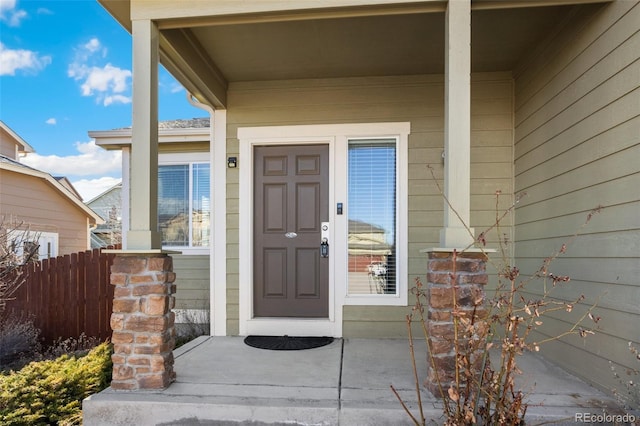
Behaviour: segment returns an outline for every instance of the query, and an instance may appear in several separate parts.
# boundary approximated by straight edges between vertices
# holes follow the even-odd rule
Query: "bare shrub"
[[[573,334],[585,338],[594,333],[600,318],[591,314],[597,303],[583,309],[584,313],[569,320],[571,327],[557,335],[534,341],[535,331],[552,312],[569,313],[579,304],[584,304],[584,296],[580,294],[568,301],[552,297],[553,291],[559,287],[569,285],[570,277],[556,275],[549,271],[554,260],[566,253],[568,247],[578,236],[580,231],[602,208],[598,207],[589,212],[581,227],[551,255],[544,259],[539,269],[527,277],[521,276],[518,268],[511,264],[507,248],[508,242],[501,231],[500,223],[515,206],[501,212],[498,208],[501,191],[496,191],[496,208],[495,223],[476,238],[467,224],[464,224],[475,242],[465,249],[475,247],[484,252],[489,232],[497,232],[502,263],[494,265],[498,273],[498,282],[493,297],[487,298],[483,293],[474,301],[474,309],[463,309],[458,303],[459,298],[455,267],[458,252],[452,252],[454,269],[451,273],[453,334],[452,338],[454,379],[441,377],[431,350],[433,342],[426,326],[428,299],[427,291],[418,278],[412,292],[417,300],[406,318],[409,335],[409,345],[420,412],[418,416],[412,414],[394,387],[390,387],[415,425],[425,425],[425,420],[421,400],[421,385],[417,372],[412,329],[414,322],[421,328],[429,355],[428,360],[436,377],[438,393],[443,403],[444,425],[523,425],[528,406],[527,393],[515,385],[515,378],[520,372],[517,363],[518,357],[527,351],[537,352],[543,344]],[[540,284],[537,291],[541,294],[532,299],[526,288],[535,282]],[[445,202],[455,211],[445,196]],[[433,180],[438,183],[430,167]]]
[[[42,347],[40,340],[40,330],[35,327],[31,319],[12,314],[6,315],[0,323],[0,370],[5,370],[18,368],[39,357]]]
[[[39,246],[37,242],[39,238],[39,233],[31,231],[29,225],[12,217],[0,216],[0,321],[5,310],[7,301],[11,300],[20,286],[24,283],[25,279],[24,270],[23,266],[28,263],[38,261],[38,254]]]
[[[621,374],[612,361],[609,361],[611,370],[619,385],[619,387],[613,390],[614,395],[619,403],[626,408],[632,410],[640,410],[640,386],[638,382],[640,379],[640,350],[632,342],[628,342],[629,351],[636,362],[637,368],[623,368]]]
[[[64,355],[73,355],[80,356],[102,343],[98,337],[89,337],[84,333],[83,333],[77,338],[67,338],[65,339],[59,338],[50,346],[44,351],[43,356],[44,359],[54,359]]]
[[[179,317],[180,322],[176,322],[176,347],[181,346],[197,337],[210,334],[210,312],[206,309],[199,309],[197,310],[185,310]]]

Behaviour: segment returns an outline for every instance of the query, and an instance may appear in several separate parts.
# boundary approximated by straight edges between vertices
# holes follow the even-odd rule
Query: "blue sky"
[[[0,119],[35,149],[37,153],[28,155],[23,162],[57,176],[67,176],[87,201],[119,181],[121,174],[119,153],[108,152],[96,146],[86,133],[92,130],[107,130],[131,125],[131,87],[132,77],[131,36],[94,0],[0,0]],[[159,109],[159,120],[202,117],[207,115],[204,111],[194,108],[186,101],[185,89],[160,66]]]

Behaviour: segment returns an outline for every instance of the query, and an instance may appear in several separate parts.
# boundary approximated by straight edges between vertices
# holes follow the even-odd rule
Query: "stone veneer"
[[[485,317],[486,313],[483,304],[485,292],[484,287],[488,281],[486,269],[487,255],[481,252],[464,252],[460,253],[452,251],[429,251],[428,256],[427,293],[428,298],[427,327],[432,357],[427,360],[429,368],[425,385],[435,396],[440,396],[440,388],[446,393],[451,383],[455,383],[455,353],[454,336],[455,332],[452,311],[456,308],[461,315],[475,315],[479,318]]]
[[[175,314],[171,311],[174,307],[175,279],[172,258],[165,254],[118,254],[111,268],[110,283],[115,286],[114,293],[113,312],[111,318],[113,353],[113,373],[111,387],[117,390],[162,389],[168,387],[175,379],[173,351],[175,344]]]

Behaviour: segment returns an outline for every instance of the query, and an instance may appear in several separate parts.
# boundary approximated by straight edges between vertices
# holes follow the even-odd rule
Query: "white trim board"
[[[217,336],[225,336],[227,332],[227,269],[226,265],[227,257],[227,213],[226,208],[219,208],[215,206],[226,206],[227,169],[226,164],[226,129],[227,123],[226,110],[214,110],[211,117],[212,124],[211,129],[210,159],[212,177],[211,182],[212,216],[212,234],[213,242],[211,246],[210,259],[210,306],[213,311],[211,317],[212,323],[211,334]]]

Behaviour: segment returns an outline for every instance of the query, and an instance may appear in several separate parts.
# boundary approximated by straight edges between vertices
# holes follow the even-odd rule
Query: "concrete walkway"
[[[406,425],[413,424],[391,391],[390,384],[395,387],[414,414],[418,416],[415,389],[407,343],[405,339],[338,339],[328,346],[304,351],[273,351],[257,349],[245,345],[241,337],[201,337],[175,351],[177,379],[167,390],[127,392],[108,389],[85,400],[83,406],[84,424],[88,426],[101,425],[234,425]],[[620,413],[613,399],[538,357],[528,354],[518,359],[523,374],[520,378],[523,390],[531,390],[528,424],[551,421],[574,425],[575,413]],[[441,411],[437,400],[427,392],[423,392],[423,407],[429,424],[442,424]],[[419,377],[425,377],[426,355],[424,344],[420,344],[419,365]]]

